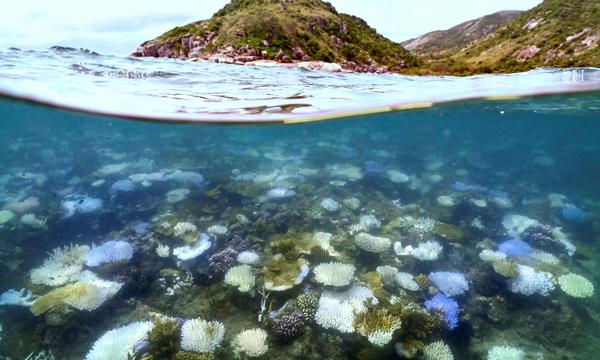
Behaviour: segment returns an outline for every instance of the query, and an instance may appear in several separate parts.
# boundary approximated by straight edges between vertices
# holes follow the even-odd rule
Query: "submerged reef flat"
[[[149,123],[97,118],[0,100],[0,112],[12,114],[0,131],[0,359],[122,360],[245,359],[413,359],[430,360],[531,359],[562,360],[595,359],[600,350],[600,303],[597,289],[600,278],[600,126],[596,113],[553,111],[561,98],[515,103],[476,103],[390,115],[365,117],[338,122],[282,126],[232,126]]]

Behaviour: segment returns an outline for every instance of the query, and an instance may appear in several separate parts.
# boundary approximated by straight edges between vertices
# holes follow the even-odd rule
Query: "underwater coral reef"
[[[445,109],[296,126],[233,126],[142,123],[61,112],[25,117],[0,130],[0,359],[162,360],[167,359],[459,359],[592,359],[600,348],[600,309],[596,289],[600,272],[600,186],[599,125],[562,112],[556,114],[523,110],[506,117],[490,105],[466,104]],[[579,142],[564,144],[563,132],[575,133]]]

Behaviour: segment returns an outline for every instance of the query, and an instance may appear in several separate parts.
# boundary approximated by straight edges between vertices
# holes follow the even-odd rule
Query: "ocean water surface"
[[[542,70],[524,74],[462,78],[409,77],[319,73],[296,69],[260,68],[162,60],[108,57],[90,52],[59,48],[46,51],[7,50],[0,57],[0,172],[0,359],[365,359],[540,359],[561,360],[594,359],[600,348],[600,302],[595,288],[600,284],[600,78],[598,69]]]

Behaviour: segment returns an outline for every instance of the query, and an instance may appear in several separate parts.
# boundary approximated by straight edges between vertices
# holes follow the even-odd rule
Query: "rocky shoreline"
[[[218,63],[252,66],[263,66],[267,67],[274,66],[295,67],[312,70],[335,72],[378,73],[391,73],[387,66],[381,65],[374,61],[368,65],[355,63],[351,61],[336,63],[314,60],[299,47],[294,48],[292,56],[288,56],[281,49],[275,57],[269,57],[266,51],[261,51],[247,46],[240,48],[235,48],[230,45],[215,50],[207,51],[206,47],[216,35],[213,31],[200,36],[184,36],[179,39],[166,42],[148,41],[140,45],[131,55],[135,57],[159,57],[193,61],[207,61]]]

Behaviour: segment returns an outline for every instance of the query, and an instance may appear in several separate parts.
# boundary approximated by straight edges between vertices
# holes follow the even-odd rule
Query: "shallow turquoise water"
[[[597,287],[600,279],[600,153],[599,92],[591,92],[501,101],[471,101],[418,110],[361,116],[335,121],[288,125],[232,125],[134,121],[67,111],[8,98],[0,99],[0,205],[13,216],[0,225],[0,291],[27,288],[39,297],[35,306],[0,305],[0,355],[19,360],[34,352],[49,351],[58,359],[84,359],[97,339],[110,329],[161,314],[178,318],[180,323],[195,317],[224,323],[224,338],[215,352],[216,359],[233,359],[237,334],[255,327],[267,330],[268,358],[321,359],[395,359],[415,349],[414,358],[424,358],[419,351],[435,341],[444,341],[457,359],[484,359],[493,346],[513,346],[534,359],[592,359],[600,348],[598,295],[580,299],[567,295],[557,279],[568,273],[580,274]],[[354,308],[354,317],[365,311],[385,311],[403,322],[385,344],[375,345],[356,321],[350,333],[328,327],[324,319],[308,320],[291,340],[277,331],[284,316],[302,313],[296,298],[306,292],[321,298],[346,291],[352,285],[371,291],[369,310]],[[71,277],[58,281],[56,271],[40,280],[33,270],[42,268],[52,249],[68,245],[98,246],[116,238],[132,245],[133,258],[101,266],[85,264],[86,255],[73,255]],[[535,250],[514,257],[511,262],[541,275],[530,279],[528,295],[517,275],[505,277],[479,255],[484,250],[511,252],[499,244],[519,237]],[[254,251],[259,259],[249,265],[255,281],[247,293],[228,283],[212,255],[226,251]],[[431,280],[419,283],[416,289],[402,282],[378,277],[377,268],[386,265],[415,277],[443,270],[463,274],[469,289],[456,296]],[[77,308],[94,292],[48,300],[48,294],[71,284],[92,283],[76,276],[90,270],[97,277],[120,285],[93,310]],[[196,226],[192,241],[208,231],[211,247],[196,258],[182,262],[172,250],[186,246],[186,236],[175,234],[178,222]],[[324,285],[314,268],[326,262],[341,262],[356,267],[349,285],[335,287]],[[460,305],[457,326],[452,329],[424,304],[438,292],[445,292]],[[555,232],[543,241],[506,226],[518,214]],[[433,240],[443,248],[433,260],[408,250]],[[362,232],[384,239],[381,252],[368,251],[357,235]],[[271,284],[287,263],[295,280],[282,281],[289,289],[281,291]],[[303,275],[294,266],[300,261],[311,270]],[[155,250],[166,244],[171,250],[164,258]],[[158,351],[156,343],[138,356]],[[239,266],[234,256],[232,263],[218,263],[225,267]],[[260,292],[269,293],[263,310]],[[42,299],[53,306],[40,309]],[[324,250],[306,249],[318,243]],[[222,234],[213,225],[226,226]]]

